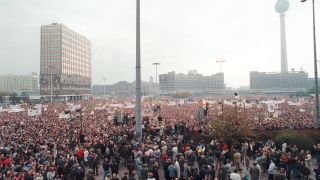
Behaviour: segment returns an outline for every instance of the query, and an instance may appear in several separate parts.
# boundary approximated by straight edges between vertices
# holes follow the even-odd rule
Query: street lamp
[[[157,82],[157,76],[158,78],[157,73],[157,67],[161,64],[157,62],[151,64],[156,66],[156,84]]]
[[[81,122],[80,127],[80,143],[82,144],[84,141],[83,126],[82,111],[82,109],[81,108],[77,108],[76,110],[77,114],[78,112],[77,117],[80,117],[80,124]]]
[[[220,73],[222,73],[222,63],[226,62],[224,61],[226,60],[220,60],[215,62],[219,63],[220,67]]]
[[[220,80],[222,83],[222,89],[224,89],[224,82],[222,82],[222,63],[226,62],[224,61],[226,60],[220,60],[215,62],[219,63],[220,67]]]
[[[317,62],[317,58],[316,41],[316,37],[315,20],[315,11],[314,0],[312,0],[313,19],[313,39],[314,57],[314,67],[315,85],[315,91],[316,109],[316,113],[315,117],[317,124],[318,122],[318,126],[320,125],[320,121],[319,106],[319,96],[318,81],[318,77]],[[305,2],[308,0],[301,0],[301,2]]]
[[[161,63],[156,62],[151,65],[154,65],[156,66],[156,85],[157,83],[157,79],[158,77],[157,73],[157,69],[160,64]],[[158,96],[158,89],[157,87],[156,94],[156,99]]]
[[[103,77],[102,79],[104,80],[104,84],[103,93],[104,99],[105,97],[105,89],[106,83],[105,82],[107,78]]]
[[[69,145],[71,149],[72,147],[72,136],[71,125],[71,121],[72,123],[75,119],[75,118],[71,116],[71,110],[67,109],[63,112],[67,115],[69,115],[68,119],[69,129]]]
[[[50,101],[52,104],[53,100],[53,90],[52,86],[53,82],[52,84],[53,75],[52,70],[54,67],[55,66],[48,66],[48,69],[50,69]]]
[[[224,108],[224,104],[223,100],[221,101],[220,101],[217,103],[221,105],[221,110],[223,116]]]
[[[136,130],[136,140],[139,142],[143,141],[142,140],[142,133],[141,106],[141,58],[140,39],[140,0],[137,0],[136,3],[136,95],[135,110]]]

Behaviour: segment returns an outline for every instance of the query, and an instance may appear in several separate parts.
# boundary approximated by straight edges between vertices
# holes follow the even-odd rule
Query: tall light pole
[[[52,85],[53,87],[52,79],[53,81],[53,76],[52,69],[55,67],[53,66],[48,66],[48,67],[50,70],[50,101],[52,104],[53,100],[53,90]]]
[[[138,142],[141,142],[142,140],[142,133],[141,114],[141,64],[140,60],[141,60],[140,34],[140,0],[137,0],[136,3],[137,3],[136,6],[136,97],[135,110],[136,130],[136,138]]]
[[[157,69],[160,64],[161,63],[156,62],[151,64],[156,66],[156,84],[157,82],[157,76],[158,78],[157,73]]]
[[[317,61],[317,56],[316,41],[316,37],[315,20],[315,11],[314,0],[312,0],[313,18],[313,38],[314,56],[314,66],[315,86],[315,90],[316,110],[315,118],[317,123],[318,123],[318,127],[320,126],[320,122],[319,105],[319,95],[318,82],[318,78]],[[305,2],[308,0],[301,0],[301,2]]]
[[[226,62],[224,61],[226,60],[220,60],[215,62],[219,63],[220,69],[220,81],[224,81],[222,79],[222,63]],[[222,82],[222,90],[224,90],[224,82]]]
[[[105,89],[106,83],[105,82],[107,78],[103,77],[102,79],[104,80],[104,84],[103,93],[104,99],[105,97]]]
[[[157,73],[157,69],[160,64],[161,63],[156,62],[151,65],[154,65],[156,66],[156,84],[157,86],[157,81],[158,77]],[[158,88],[160,87],[157,87],[156,92],[156,100],[158,97]]]
[[[222,73],[222,63],[226,62],[224,61],[226,60],[220,60],[215,62],[219,63],[220,67],[220,73]]]

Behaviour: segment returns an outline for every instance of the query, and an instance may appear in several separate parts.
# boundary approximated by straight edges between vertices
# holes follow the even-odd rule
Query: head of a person
[[[257,166],[257,161],[254,161],[253,164],[253,166]]]
[[[136,171],[134,169],[131,173],[132,176],[135,176],[136,175]]]
[[[236,169],[234,169],[234,173],[238,173],[238,170]]]
[[[148,178],[152,178],[153,177],[153,173],[152,172],[148,172]]]

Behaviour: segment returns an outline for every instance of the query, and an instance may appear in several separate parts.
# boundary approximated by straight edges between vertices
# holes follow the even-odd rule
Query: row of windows
[[[75,49],[63,47],[62,50],[64,53],[75,54],[73,55],[84,56],[82,57],[86,56],[90,56],[91,54],[92,53],[88,50]]]
[[[77,45],[81,47],[85,47],[89,48],[90,47],[90,43],[87,41],[80,41],[76,39],[74,39],[62,37],[62,40],[63,44],[70,45]]]

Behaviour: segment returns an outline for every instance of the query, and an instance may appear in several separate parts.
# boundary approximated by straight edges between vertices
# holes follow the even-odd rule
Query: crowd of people
[[[276,144],[271,140],[264,142],[241,142],[241,144],[232,144],[219,140],[212,140],[210,144],[203,141],[196,141],[187,135],[193,132],[206,131],[205,125],[200,123],[197,116],[199,103],[167,105],[166,100],[154,102],[143,101],[143,141],[139,143],[135,139],[135,108],[124,106],[115,106],[115,104],[126,104],[112,100],[89,100],[91,101],[74,102],[74,105],[81,105],[81,111],[71,111],[68,117],[60,118],[66,109],[70,108],[70,104],[62,103],[47,104],[40,115],[34,116],[28,116],[27,110],[21,112],[0,112],[0,179],[32,180],[53,179],[91,180],[101,176],[105,179],[131,179],[148,180],[159,179],[194,179],[198,180],[207,179],[263,179],[263,173],[269,179],[281,179],[315,177],[320,179],[320,169],[318,165],[320,160],[320,145],[315,145],[314,149],[300,149],[292,144]],[[307,103],[301,106],[290,106],[286,104],[279,105],[280,113],[278,117],[273,117],[265,105],[243,108],[254,120],[258,113],[264,116],[255,120],[256,128],[260,130],[269,130],[285,128],[293,128],[300,129],[317,127],[312,117],[311,103]],[[216,103],[208,105],[206,119],[214,121],[214,115],[222,112],[221,104]],[[32,105],[20,105],[26,109],[31,108]],[[122,111],[122,116],[117,115],[118,111]],[[228,108],[226,104],[224,108]]]

